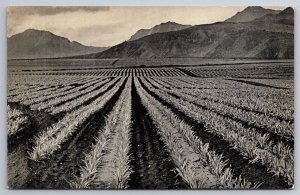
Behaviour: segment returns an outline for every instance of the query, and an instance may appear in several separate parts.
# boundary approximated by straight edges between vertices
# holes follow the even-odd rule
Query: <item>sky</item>
[[[65,37],[73,41],[77,41],[85,45],[94,46],[113,46],[127,40],[139,29],[148,29],[158,24],[169,21],[178,23],[195,25],[206,24],[223,21],[246,8],[244,7],[225,7],[217,7],[213,6],[205,7],[199,7],[195,6],[191,7],[117,7],[28,7],[23,7],[9,7],[7,10],[7,36],[9,37],[15,34],[20,33],[30,28],[32,29],[45,30],[49,31],[57,35]],[[286,7],[278,7],[266,6],[265,8],[281,10]]]

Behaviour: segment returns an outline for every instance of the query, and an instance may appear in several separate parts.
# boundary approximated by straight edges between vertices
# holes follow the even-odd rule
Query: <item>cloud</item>
[[[7,9],[7,35],[10,36],[22,31],[18,30],[20,28],[25,24],[23,23],[27,23],[31,24],[34,23],[32,19],[36,19],[55,16],[61,16],[70,13],[78,14],[80,15],[84,14],[101,12],[105,12],[109,11],[110,7],[101,6],[9,6]],[[50,23],[54,23],[57,21],[53,21]],[[21,30],[25,30],[27,29],[23,29]],[[34,25],[33,28],[35,27]]]
[[[82,6],[10,6],[12,7],[8,7],[8,13],[11,14],[22,16],[27,15],[38,15],[43,16],[52,15],[69,12],[75,12],[79,11],[88,12],[109,11],[109,7],[102,7]]]

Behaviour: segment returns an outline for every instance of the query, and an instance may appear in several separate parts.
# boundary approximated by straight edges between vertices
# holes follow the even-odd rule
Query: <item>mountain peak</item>
[[[294,14],[294,9],[291,7],[289,7],[280,12],[280,14],[290,14],[290,15]]]
[[[260,6],[249,6],[242,11],[261,11],[266,9]]]
[[[264,8],[259,6],[249,6],[243,10],[240,12],[239,12],[230,18],[224,21],[227,22],[233,22],[237,23],[242,22],[247,22],[252,21],[256,19],[266,15],[269,14],[278,14],[280,11],[277,10],[267,9]]]
[[[168,21],[159,24],[149,29],[142,29],[138,30],[134,35],[133,34],[129,40],[130,41],[132,41],[152,34],[165,32],[176,31],[181,30],[192,26],[190,25],[185,25],[179,24],[175,22]]]
[[[21,33],[20,33],[12,36],[14,36],[22,34],[29,37],[38,37],[42,35],[47,36],[45,37],[50,37],[57,36],[50,32],[45,30],[41,30],[30,28]]]
[[[264,16],[254,20],[254,22],[264,23],[268,23],[279,24],[289,25],[293,26],[294,24],[294,12],[293,8],[289,7],[285,9],[284,10],[277,14],[268,14]],[[286,29],[288,29],[287,25],[285,28]],[[289,28],[291,28],[290,26]]]
[[[167,21],[168,22],[163,22],[159,24],[154,26],[152,29],[155,28],[159,28],[161,26],[180,26],[182,25],[175,22]]]
[[[24,32],[16,34],[8,38],[8,59],[24,59],[45,58],[49,58],[64,57],[76,55],[86,54],[98,52],[104,50],[104,48],[101,48],[85,46],[75,41],[70,42],[68,38],[58,36],[49,31],[33,29],[32,28],[24,31]]]
[[[179,24],[175,22],[168,21],[166,22],[160,23],[163,24]]]
[[[35,29],[30,28],[28,30],[27,28],[24,32],[24,33],[29,32],[31,32],[40,31]]]
[[[46,33],[50,33],[53,34],[50,32],[45,30],[41,30],[30,28],[26,30],[22,33],[44,33],[42,32]]]

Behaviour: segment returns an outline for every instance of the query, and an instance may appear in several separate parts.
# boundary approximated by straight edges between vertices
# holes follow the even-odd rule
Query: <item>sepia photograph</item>
[[[6,11],[7,23],[7,188],[12,189],[202,189],[294,189],[294,6],[252,6],[9,6]]]

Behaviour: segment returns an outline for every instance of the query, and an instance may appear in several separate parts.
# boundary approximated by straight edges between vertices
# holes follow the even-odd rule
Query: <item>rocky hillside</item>
[[[103,51],[108,48],[85,46],[77,42],[73,41],[72,42],[66,38],[58,36],[50,32],[32,29],[29,29],[23,32],[12,36],[8,38],[8,49],[7,51],[9,59],[23,59],[46,58],[50,58],[72,56],[77,55],[88,54]]]
[[[294,12],[291,12],[292,8],[288,8],[277,14],[266,15],[260,19],[257,19],[251,22],[238,23],[226,22],[221,22],[213,24],[194,26],[183,30],[160,33],[153,34],[133,41],[126,41],[103,52],[84,56],[86,58],[153,58],[176,57],[200,57],[223,58],[266,58],[270,59],[279,58],[294,58],[294,36],[293,31],[285,31],[286,27],[293,29]],[[284,24],[278,22],[276,18],[280,18],[280,21],[284,21]],[[267,19],[268,16],[273,19]]]

